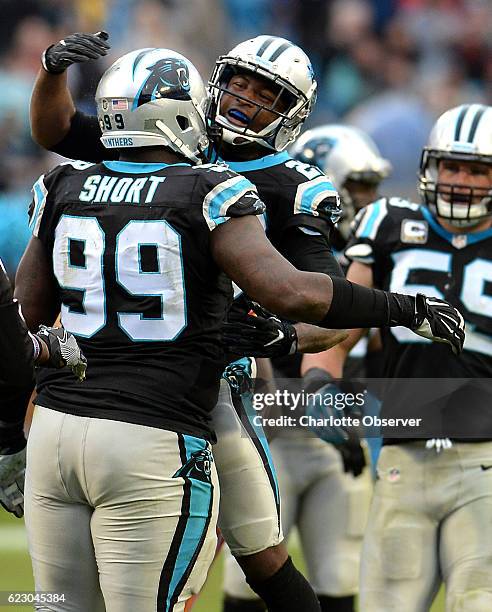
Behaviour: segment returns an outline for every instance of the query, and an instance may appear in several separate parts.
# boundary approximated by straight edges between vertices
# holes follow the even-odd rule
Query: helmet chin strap
[[[155,126],[160,130],[161,130],[166,137],[170,142],[171,145],[175,147],[175,151],[176,150],[187,158],[195,162],[199,162],[200,160],[199,156],[195,152],[191,150],[189,146],[176,136],[173,133],[161,120],[157,120]]]

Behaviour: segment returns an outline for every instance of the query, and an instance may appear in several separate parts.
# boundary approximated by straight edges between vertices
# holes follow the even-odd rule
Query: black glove
[[[79,63],[105,56],[110,48],[110,45],[106,42],[109,37],[108,32],[102,31],[94,34],[74,33],[47,48],[42,55],[41,60],[43,67],[48,73],[55,74],[59,74],[65,71],[68,67],[74,63]]]
[[[447,302],[433,297],[428,297],[420,293],[415,296],[415,316],[414,321],[411,327],[412,331],[421,336],[432,340],[436,342],[446,343],[450,345],[455,356],[462,352],[465,338],[464,325],[463,318],[459,311]]]
[[[240,312],[232,311],[222,329],[222,340],[226,349],[235,355],[258,357],[278,357],[293,354],[297,351],[297,334],[294,326],[290,323],[281,319],[265,310],[258,303],[249,303],[249,310]]]
[[[362,416],[361,410],[355,403],[356,398],[363,398],[364,403],[368,401],[374,401],[372,394],[368,394],[363,384],[357,381],[336,380],[326,371],[319,368],[312,368],[306,372],[303,381],[303,389],[305,393],[311,395],[306,407],[306,416],[311,418],[313,423],[330,423],[329,418],[353,417],[358,418]],[[345,472],[351,472],[355,478],[361,474],[366,464],[365,455],[357,428],[349,425],[310,424],[309,428],[321,439],[331,444],[340,452]],[[350,405],[343,408],[337,405],[343,395],[348,400],[349,393],[351,398]]]
[[[352,430],[349,435],[349,439],[345,442],[339,445],[334,445],[340,453],[342,458],[345,473],[352,473],[354,477],[359,476],[362,472],[367,463],[364,451],[358,434]]]
[[[48,361],[41,364],[45,367],[61,368],[66,366],[70,368],[74,375],[81,381],[85,379],[85,374],[87,367],[87,361],[78,345],[74,336],[68,332],[62,327],[48,327],[41,325],[36,335],[39,338],[47,345],[49,352],[49,356]]]

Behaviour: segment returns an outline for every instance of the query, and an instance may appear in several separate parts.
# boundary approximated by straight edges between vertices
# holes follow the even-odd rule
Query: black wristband
[[[396,326],[400,325],[412,329],[415,318],[415,297],[403,294],[391,293],[387,293],[390,307],[390,326]]]
[[[376,289],[368,288],[351,282],[343,278],[331,277],[333,288],[333,296],[329,311],[318,325],[322,327],[337,329],[338,328],[360,328],[381,327],[402,325],[407,327],[411,327],[415,311],[415,297],[391,293]]]
[[[386,292],[361,286],[339,277],[331,277],[333,285],[333,295],[330,309],[319,325],[328,328],[360,328],[389,326],[390,320],[390,306]]]

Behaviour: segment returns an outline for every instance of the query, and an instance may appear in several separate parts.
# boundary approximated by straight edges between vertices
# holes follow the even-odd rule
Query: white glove
[[[9,512],[13,513],[16,517],[21,518],[24,513],[24,488],[26,457],[26,447],[21,450],[12,454],[0,454],[0,504]]]
[[[48,348],[49,352],[49,360],[41,365],[45,367],[52,367],[57,368],[68,367],[80,382],[84,380],[87,367],[87,361],[76,341],[74,336],[62,327],[48,327],[42,324],[35,335],[44,341]]]

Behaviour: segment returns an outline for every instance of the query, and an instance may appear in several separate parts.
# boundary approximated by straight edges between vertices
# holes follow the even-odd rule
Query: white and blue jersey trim
[[[185,477],[184,491],[180,518],[171,545],[170,549],[162,570],[158,596],[157,609],[167,612],[173,610],[178,599],[195,564],[204,542],[211,518],[213,502],[214,489],[212,484],[193,478]],[[193,453],[206,450],[209,446],[205,440],[184,434],[178,434],[181,459],[183,466],[192,458]]]
[[[202,210],[206,222],[210,230],[211,230],[228,220],[227,216],[227,212],[230,207],[243,197],[246,193],[251,192],[257,193],[256,187],[249,181],[241,176],[236,176],[217,185],[208,193],[203,202]]]
[[[44,183],[44,175],[41,175],[34,185],[32,189],[34,201],[34,209],[29,223],[29,227],[35,237],[38,237],[39,230],[47,199],[48,191]]]
[[[387,200],[384,198],[368,206],[363,212],[361,221],[355,233],[355,237],[373,240],[375,239],[380,226],[387,214]]]
[[[316,179],[300,184],[297,189],[294,205],[294,214],[307,214],[313,216],[319,216],[318,206],[327,198],[338,197],[338,193],[329,179],[325,176],[319,176]]]

